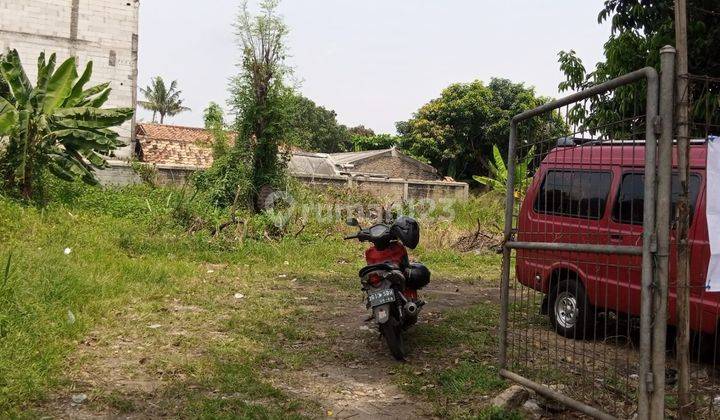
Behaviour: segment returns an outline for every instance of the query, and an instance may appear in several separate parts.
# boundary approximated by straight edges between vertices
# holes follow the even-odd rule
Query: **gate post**
[[[514,200],[515,168],[515,160],[517,137],[517,123],[514,117],[511,121],[507,167],[506,199],[504,235],[503,244],[503,258],[501,275],[500,296],[501,304],[499,342],[499,363],[501,371],[507,367],[507,332],[508,327],[510,268],[510,259],[512,251],[507,245],[510,240],[512,232]]]
[[[664,419],[666,354],[667,316],[669,257],[670,212],[672,166],[674,99],[674,75],[675,49],[670,46],[665,46],[660,50],[661,60],[660,115],[662,123],[662,130],[658,150],[658,188],[656,204],[656,225],[657,247],[655,276],[654,323],[652,353],[653,391],[651,406],[651,419]]]
[[[657,72],[653,68],[648,73],[647,96],[646,100],[645,157],[645,164],[643,236],[640,323],[638,411],[638,420],[648,420],[650,416],[650,402],[653,389],[653,381],[651,365],[652,341],[652,321],[654,266],[655,244],[655,216],[656,180],[656,161],[657,141],[655,125],[657,121],[658,113],[659,86]]]

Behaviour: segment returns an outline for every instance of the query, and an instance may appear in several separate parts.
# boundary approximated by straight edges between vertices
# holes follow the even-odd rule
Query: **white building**
[[[139,0],[0,0],[0,49],[17,49],[30,79],[34,81],[36,77],[36,64],[39,54],[44,51],[48,55],[56,52],[59,62],[71,56],[77,57],[80,73],[88,61],[93,61],[93,74],[91,84],[111,82],[112,92],[106,106],[111,107],[136,107],[138,42],[138,18]],[[131,156],[135,119],[122,125],[118,131],[128,146],[115,152],[117,157],[124,158]]]

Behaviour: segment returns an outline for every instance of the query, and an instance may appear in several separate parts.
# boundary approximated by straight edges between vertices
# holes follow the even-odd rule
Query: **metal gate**
[[[511,123],[508,150],[506,205],[501,291],[500,348],[500,375],[535,391],[542,396],[596,418],[662,418],[664,412],[667,299],[673,123],[674,49],[667,47],[661,51],[662,83],[655,69],[647,67],[515,116]],[[633,108],[613,108],[620,99],[635,98]],[[565,133],[557,137],[557,126]]]

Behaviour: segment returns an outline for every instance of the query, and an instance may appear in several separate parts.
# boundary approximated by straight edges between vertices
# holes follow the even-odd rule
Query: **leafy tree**
[[[168,88],[161,76],[157,76],[151,80],[151,84],[145,88],[140,88],[141,93],[145,96],[145,101],[137,101],[142,107],[153,112],[153,117],[152,121],[156,123],[156,115],[160,114],[160,124],[163,124],[165,116],[172,117],[182,112],[191,110],[183,105],[183,101],[181,97],[182,92],[177,89],[177,81],[172,81]]]
[[[609,39],[604,45],[605,61],[597,63],[592,71],[588,72],[574,50],[559,52],[560,68],[567,78],[559,86],[560,90],[581,90],[646,66],[652,66],[659,70],[659,51],[662,46],[674,43],[674,0],[606,0],[598,18],[599,23],[611,20],[612,32]],[[646,89],[641,83],[617,89],[614,93],[599,96],[593,99],[585,106],[577,105],[570,111],[569,122],[583,126],[594,134],[599,133],[611,137],[630,137],[644,131],[643,122],[638,116],[644,114]],[[711,52],[720,49],[720,17],[717,0],[688,0],[688,24],[689,70],[691,74],[720,77],[720,63]],[[697,110],[695,117],[701,117],[702,110]],[[713,102],[719,102],[715,94]],[[700,92],[705,95],[713,92]]]
[[[224,118],[224,112],[220,106],[220,105],[214,102],[210,102],[208,106],[204,111],[204,123],[205,129],[210,131],[213,137],[213,156],[215,160],[225,155],[229,151],[228,139],[228,135]]]
[[[224,112],[220,105],[215,102],[210,102],[206,108],[203,113],[204,121],[204,125],[206,129],[211,129],[219,127],[225,127]]]
[[[493,145],[497,145],[502,155],[506,154],[509,135],[510,119],[515,115],[545,103],[550,99],[536,96],[534,89],[505,79],[493,78],[487,86],[481,81],[454,84],[445,89],[440,96],[420,108],[409,121],[397,123],[397,129],[401,135],[400,146],[404,151],[433,165],[443,174],[464,180],[475,174],[486,174],[485,157],[491,155]],[[520,138],[547,139],[558,138],[567,133],[567,127],[556,113],[549,118],[530,120],[520,125]]]
[[[285,64],[287,27],[277,12],[278,0],[263,0],[260,4],[260,14],[254,15],[249,12],[247,1],[243,2],[235,25],[238,42],[242,50],[243,58],[239,74],[231,80],[230,89],[232,96],[230,103],[236,116],[235,129],[237,136],[233,148],[221,159],[215,160],[213,167],[200,177],[197,186],[211,186],[216,204],[221,205],[235,204],[242,198],[256,211],[262,210],[265,199],[263,193],[279,185],[284,179],[286,160],[279,157],[279,145],[286,140],[292,118],[291,90],[284,86],[283,81],[289,70]]]
[[[335,111],[326,109],[307,98],[298,94],[290,96],[292,115],[289,131],[289,138],[290,142],[306,150],[328,153],[342,152],[352,148],[351,136],[346,127],[337,123]]]
[[[363,125],[357,125],[359,126],[352,127],[348,129],[348,131],[351,135],[355,136],[368,137],[373,137],[377,134],[372,130],[373,129],[367,128]]]
[[[11,50],[0,59],[0,78],[7,87],[0,99],[0,138],[5,137],[7,145],[0,155],[0,172],[4,187],[26,199],[33,198],[45,169],[63,180],[81,179],[88,183],[96,183],[93,169],[106,167],[105,157],[122,144],[113,128],[132,118],[133,110],[129,108],[101,109],[112,91],[107,83],[84,89],[92,74],[92,62],[88,63],[82,75],[78,76],[75,58],[71,58],[56,67],[56,57],[53,53],[47,61],[44,53],[40,54],[37,65],[38,73],[36,84],[32,85],[24,70],[17,50]]]
[[[629,53],[646,59],[646,64],[659,67],[659,50],[663,45],[674,45],[674,0],[606,0],[603,8],[599,13],[598,22],[611,21],[612,27],[612,34],[606,47],[606,66],[610,71],[614,67],[619,68],[626,62],[626,58],[607,53],[613,51],[614,44],[621,35],[634,32],[640,39],[645,50],[637,48],[626,51]],[[689,70],[691,74],[704,75],[716,77],[720,76],[720,63],[710,51],[717,51],[720,46],[720,6],[717,0],[688,0],[688,42]]]
[[[352,150],[357,151],[372,150],[387,149],[396,146],[400,143],[400,139],[396,136],[388,134],[380,134],[376,135],[374,134],[370,136],[356,135],[352,135]]]

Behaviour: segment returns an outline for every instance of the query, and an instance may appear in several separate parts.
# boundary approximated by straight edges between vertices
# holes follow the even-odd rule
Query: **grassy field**
[[[498,379],[494,365],[497,304],[494,296],[482,297],[478,292],[496,287],[500,259],[494,252],[460,253],[450,249],[454,240],[473,231],[478,220],[492,230],[499,222],[500,205],[497,197],[484,197],[455,207],[454,221],[426,222],[426,238],[413,255],[433,269],[435,283],[454,290],[466,289],[468,294],[449,292],[458,302],[428,314],[427,321],[412,330],[408,338],[415,354],[406,364],[391,363],[380,344],[363,345],[371,334],[353,325],[364,312],[355,274],[361,265],[363,245],[340,240],[347,228],[335,221],[291,225],[278,233],[265,217],[247,217],[245,224],[232,227],[213,238],[209,229],[228,216],[179,191],[139,186],[123,190],[102,190],[72,185],[54,186],[53,201],[44,207],[26,206],[0,197],[0,381],[0,417],[65,416],[80,412],[104,415],[133,414],[212,418],[318,417],[335,415],[326,400],[292,390],[291,379],[323,366],[339,366],[383,358],[373,366],[384,385],[414,398],[426,414],[459,417],[514,418],[518,415],[488,410],[486,401],[505,385]],[[329,201],[341,198],[307,192],[311,199]]]

